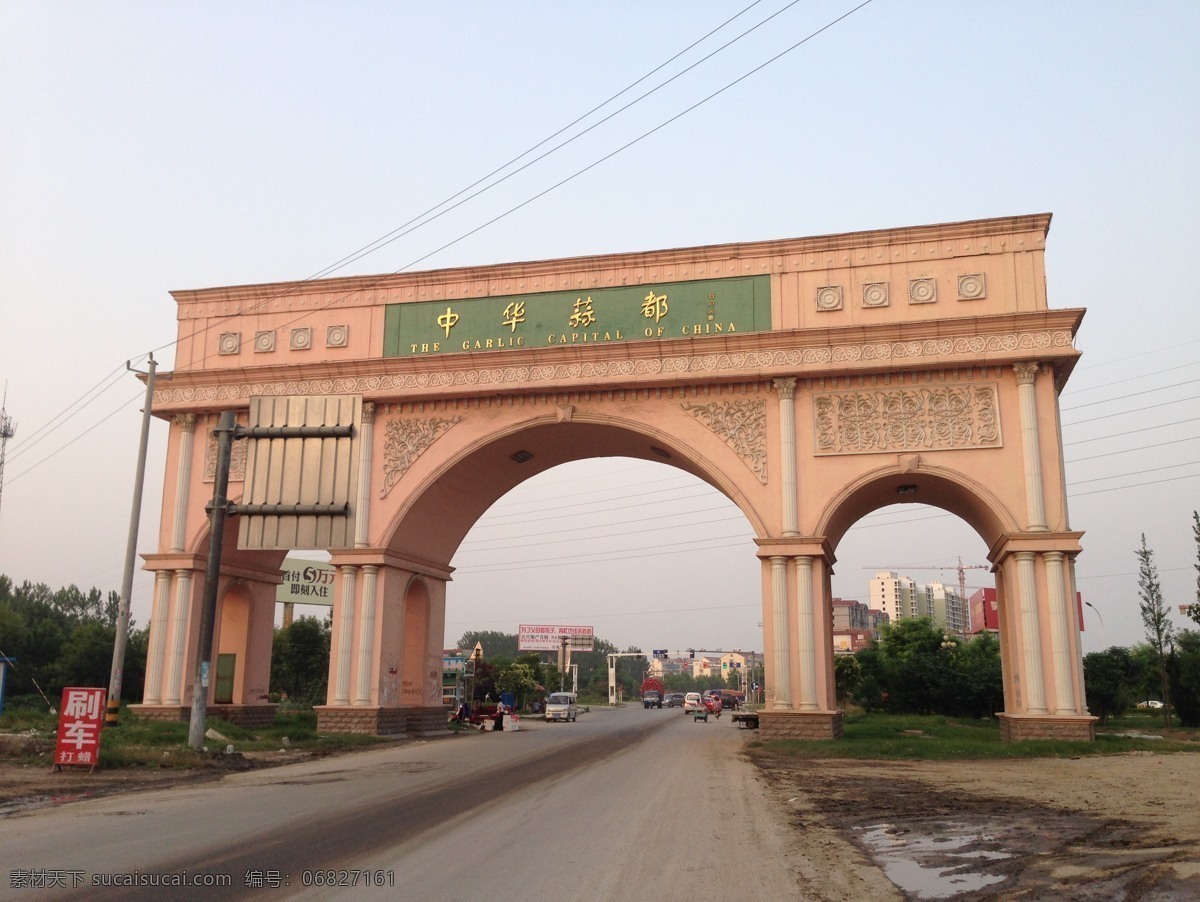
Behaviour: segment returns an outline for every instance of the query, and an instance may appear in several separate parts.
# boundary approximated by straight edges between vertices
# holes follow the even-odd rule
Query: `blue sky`
[[[1046,264],[1052,306],[1089,308],[1077,344],[1084,355],[1062,398],[1073,528],[1085,530],[1079,568],[1089,649],[1140,641],[1134,550],[1145,532],[1172,606],[1196,598],[1191,512],[1200,507],[1200,315],[1196,313],[1193,238],[1200,233],[1198,5],[1191,3],[1024,2],[916,3],[875,0],[801,44],[857,5],[852,2],[513,4],[135,2],[96,4],[0,1],[0,377],[18,433],[8,446],[0,508],[0,571],[18,580],[120,589],[140,418],[141,384],[123,370],[150,351],[169,371],[176,324],[170,290],[307,278],[410,222],[662,66],[638,86],[533,154],[546,151],[777,12],[765,25],[500,185],[337,271],[361,274],[823,234],[1052,211]],[[760,648],[759,574],[747,524],[728,501],[674,471],[619,461],[574,465],[522,486],[483,518],[457,555],[446,639],[473,627],[514,631],[519,622],[586,623],[623,647]],[[955,519],[919,507],[867,517],[841,544],[834,592],[863,598],[872,566],[985,563],[982,541]],[[139,550],[155,550],[166,426],[154,423]],[[556,529],[577,528],[591,559],[529,531],[554,513]],[[133,616],[149,617],[149,580],[138,571]],[[652,519],[634,505],[653,488],[665,501]],[[566,510],[564,497],[585,494],[590,503]]]

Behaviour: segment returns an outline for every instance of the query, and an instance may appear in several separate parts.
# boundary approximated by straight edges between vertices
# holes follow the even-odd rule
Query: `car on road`
[[[647,690],[642,697],[644,709],[657,708],[661,709],[663,705],[662,695],[656,690]]]
[[[1158,700],[1147,700],[1138,703],[1136,708],[1143,709],[1159,709],[1163,708],[1163,703]]]
[[[699,692],[688,692],[685,696],[683,707],[685,713],[694,713],[698,711],[707,711],[707,708]]]
[[[684,693],[668,693],[663,700],[665,706],[669,708],[682,707],[684,703],[685,699]]]
[[[545,718],[546,722],[555,721],[575,722],[578,712],[577,699],[574,693],[566,692],[556,692],[550,694],[546,703]]]
[[[702,700],[709,713],[719,717],[723,707],[722,701],[719,695],[705,695]]]

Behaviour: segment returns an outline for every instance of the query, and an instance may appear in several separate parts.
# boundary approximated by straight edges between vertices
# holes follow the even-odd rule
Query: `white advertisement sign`
[[[336,569],[332,564],[295,558],[286,558],[281,566],[282,581],[277,587],[276,602],[332,606],[334,598],[334,585]]]
[[[559,651],[562,647],[564,638],[568,639],[568,647],[576,651],[592,651],[594,647],[593,642],[593,626],[536,625],[521,624],[519,628],[519,643],[518,647],[520,651]]]

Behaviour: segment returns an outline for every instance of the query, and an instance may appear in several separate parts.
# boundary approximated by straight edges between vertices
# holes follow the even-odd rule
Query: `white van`
[[[577,715],[577,699],[575,693],[565,692],[556,692],[550,694],[546,701],[545,721],[560,721],[575,722]]]

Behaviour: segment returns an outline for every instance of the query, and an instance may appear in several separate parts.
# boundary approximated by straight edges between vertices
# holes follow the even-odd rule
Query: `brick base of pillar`
[[[842,737],[844,712],[820,712],[773,710],[765,709],[759,712],[759,739],[764,740],[834,740]]]
[[[219,718],[227,722],[246,727],[267,727],[274,724],[277,705],[231,705],[222,704],[205,706],[205,718]],[[191,706],[138,704],[128,706],[128,711],[137,718],[154,721],[176,721],[189,722],[191,718]]]
[[[1002,741],[1009,742],[1031,740],[1094,741],[1096,716],[1064,716],[1052,715],[1046,716],[1012,715],[1001,713],[998,717],[1000,724]]]
[[[190,706],[153,704],[133,704],[128,706],[128,712],[137,718],[150,721],[182,721],[186,722],[190,720]]]
[[[447,719],[447,709],[443,707],[410,708],[354,706],[316,706],[315,710],[318,718],[317,728],[322,733],[358,733],[383,736],[400,734],[424,736],[445,734],[448,730]]]

